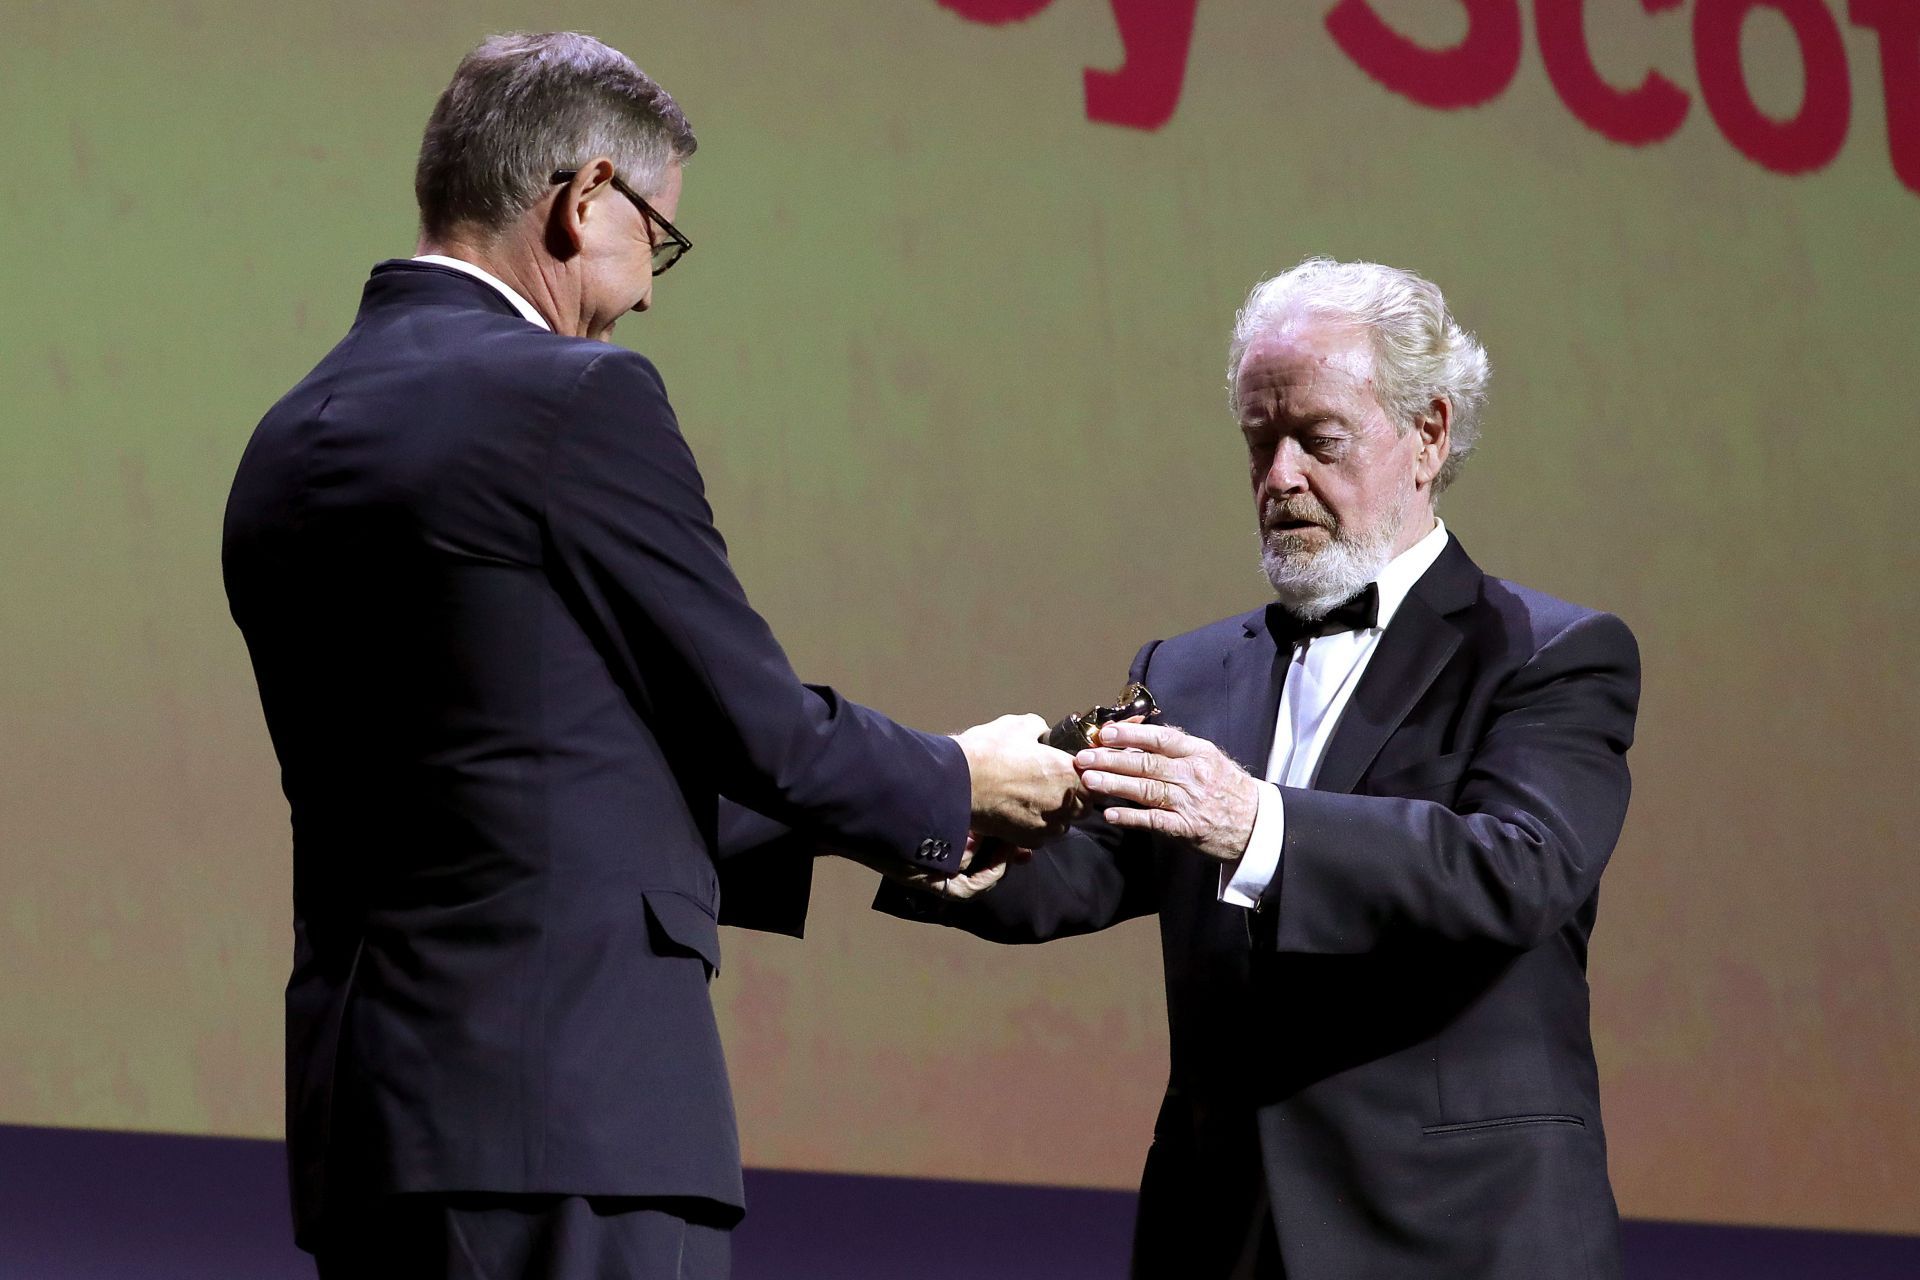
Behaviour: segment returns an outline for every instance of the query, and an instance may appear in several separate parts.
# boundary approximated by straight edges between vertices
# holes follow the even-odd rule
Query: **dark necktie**
[[[1278,645],[1290,647],[1308,639],[1371,628],[1377,625],[1378,607],[1377,585],[1370,583],[1357,594],[1334,608],[1322,618],[1310,621],[1298,618],[1277,602],[1269,605],[1266,611],[1266,625]]]

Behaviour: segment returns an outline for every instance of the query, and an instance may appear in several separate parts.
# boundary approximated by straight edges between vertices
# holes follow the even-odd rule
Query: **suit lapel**
[[[1257,778],[1263,778],[1271,751],[1286,665],[1264,623],[1264,612],[1255,612],[1243,621],[1243,633],[1223,657],[1223,725],[1216,744]]]
[[[1350,792],[1395,729],[1402,723],[1461,644],[1463,635],[1446,617],[1478,599],[1482,575],[1457,542],[1450,538],[1440,557],[1414,587],[1388,625],[1349,702],[1321,760],[1313,789],[1334,792]]]
[[[1263,609],[1243,619],[1242,634],[1233,641],[1223,658],[1222,720],[1215,744],[1255,777],[1264,779],[1276,729],[1278,706],[1292,650],[1280,651],[1265,623]],[[1256,913],[1238,907],[1209,901],[1217,891],[1218,870],[1205,860],[1183,853],[1179,855],[1181,865],[1197,867],[1206,862],[1206,869],[1197,873],[1209,883],[1201,900],[1207,902],[1209,925],[1221,939],[1243,940],[1251,946]]]

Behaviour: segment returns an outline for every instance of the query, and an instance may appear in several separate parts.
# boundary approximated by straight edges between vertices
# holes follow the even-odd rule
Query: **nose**
[[[1264,494],[1279,496],[1305,492],[1307,488],[1304,465],[1306,459],[1304,451],[1298,443],[1290,437],[1282,437],[1275,448],[1260,479],[1261,488]]]

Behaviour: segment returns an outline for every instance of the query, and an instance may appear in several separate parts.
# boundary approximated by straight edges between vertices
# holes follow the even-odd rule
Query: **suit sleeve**
[[[554,436],[545,495],[548,536],[561,588],[587,620],[640,714],[649,720],[676,771],[688,771],[752,810],[855,851],[947,871],[957,867],[970,815],[970,782],[963,754],[951,739],[913,731],[826,689],[802,685],[767,625],[747,601],[714,523],[697,468],[653,366],[635,353],[616,350],[597,356],[582,373]]]
[[[1038,849],[1030,863],[1010,867],[993,889],[965,901],[950,900],[884,881],[874,903],[875,909],[900,918],[943,924],[998,943],[1029,944],[1095,932],[1158,909],[1158,887],[1151,836],[1140,832],[1123,832],[1092,817],[1061,838]],[[1144,646],[1132,664],[1129,681],[1142,683],[1157,641]]]
[[[1484,942],[1523,950],[1537,946],[1566,924],[1593,894],[1623,825],[1630,789],[1625,754],[1631,743],[1639,691],[1638,646],[1624,623],[1610,615],[1588,614],[1551,637],[1500,693],[1488,728],[1467,762],[1455,803],[1282,788],[1287,818],[1273,937],[1280,951],[1351,955],[1398,941]]]
[[[1039,849],[1030,863],[1010,867],[995,888],[966,901],[948,900],[886,880],[873,903],[875,909],[896,917],[946,925],[996,943],[1029,944],[1095,932],[1156,909],[1151,860],[1145,840],[1120,833],[1102,823],[1093,823]]]
[[[719,806],[716,868],[720,885],[719,924],[802,937],[809,902],[814,859],[825,852],[818,839],[723,798]]]

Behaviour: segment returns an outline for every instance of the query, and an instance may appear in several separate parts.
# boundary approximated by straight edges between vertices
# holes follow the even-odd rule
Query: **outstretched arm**
[[[913,731],[821,687],[802,685],[734,575],[704,496],[700,477],[654,368],[639,355],[610,349],[585,368],[553,436],[545,496],[546,527],[555,563],[555,585],[593,636],[639,713],[680,735],[675,760],[753,810],[829,836],[851,851],[932,868],[954,868],[970,826],[1010,835],[1045,834],[1070,819],[1079,788],[1068,758],[1036,742],[1044,723],[985,726],[954,739]]]
[[[938,894],[888,880],[875,898],[875,909],[897,917],[947,925],[993,942],[1020,944],[1090,933],[1157,910],[1157,888],[1150,844],[1094,822],[1036,850],[1030,860],[1005,862],[997,883],[966,895]]]

